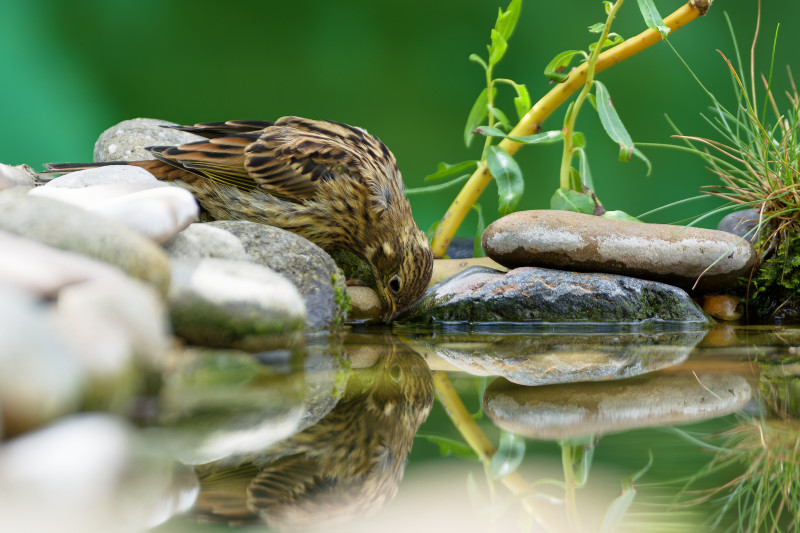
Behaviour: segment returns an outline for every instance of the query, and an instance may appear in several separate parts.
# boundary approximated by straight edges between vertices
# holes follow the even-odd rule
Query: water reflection
[[[430,371],[422,358],[401,344],[383,338],[368,344],[356,345],[348,343],[348,353],[352,353],[353,367],[346,377],[338,403],[322,418],[299,432],[255,454],[218,460],[196,467],[201,487],[194,513],[202,517],[234,523],[264,522],[272,528],[291,529],[340,522],[375,511],[394,496],[404,471],[406,458],[418,427],[427,417],[433,402],[433,385]]]
[[[412,346],[424,353],[433,354],[445,360],[455,368],[480,376],[501,376],[520,385],[540,385],[628,378],[679,364],[684,361],[692,350],[704,337],[706,331],[686,331],[636,332],[616,331],[606,327],[595,331],[586,329],[534,335],[513,332],[497,333],[434,333],[414,335]]]

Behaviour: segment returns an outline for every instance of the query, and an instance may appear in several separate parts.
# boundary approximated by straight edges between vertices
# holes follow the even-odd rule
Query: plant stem
[[[444,215],[432,241],[433,254],[442,258],[453,237],[469,211],[488,185],[492,177],[485,162],[481,162]],[[557,85],[541,98],[512,130],[508,135],[515,136],[527,136],[539,131],[544,120],[573,93],[584,84],[587,76],[588,65],[584,63],[571,71],[567,80]],[[601,53],[596,63],[595,72],[600,72],[638,53],[661,40],[661,34],[656,30],[649,29],[636,36],[628,39],[622,43]],[[666,18],[663,22],[674,32],[707,12],[712,0],[691,0]],[[498,145],[512,156],[522,145],[504,138]]]
[[[480,428],[464,405],[444,371],[435,371],[433,375],[434,386],[437,397],[455,426],[470,446],[476,453],[487,471],[490,462],[497,450]],[[534,499],[532,487],[517,470],[499,480],[514,494],[521,496],[521,500],[526,509],[540,525],[549,531],[561,530],[557,525],[560,521],[555,518],[552,512]]]
[[[597,44],[587,61],[587,69],[586,79],[580,92],[567,116],[563,132],[564,138],[560,176],[560,188],[567,189],[571,188],[570,172],[574,149],[572,137],[575,129],[575,125],[580,109],[593,86],[597,60],[610,31],[611,25],[616,14],[624,0],[617,0],[609,10],[605,25]]]

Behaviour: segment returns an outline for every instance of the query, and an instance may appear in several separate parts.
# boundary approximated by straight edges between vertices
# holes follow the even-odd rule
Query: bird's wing
[[[276,195],[299,199],[313,197],[321,184],[331,180],[348,179],[357,181],[368,187],[377,201],[376,207],[390,203],[393,195],[402,194],[402,180],[394,156],[379,140],[361,129],[330,121],[318,121],[296,117],[283,117],[261,132],[261,136],[245,149],[244,167],[261,189]]]
[[[157,159],[188,171],[208,178],[220,183],[235,186],[246,191],[254,189],[257,185],[244,167],[245,156],[244,151],[247,146],[258,138],[258,133],[239,133],[176,146],[152,146],[147,148]]]
[[[267,121],[247,120],[233,120],[222,122],[213,122],[197,123],[193,125],[164,125],[162,127],[184,131],[192,133],[208,138],[213,138],[220,137],[242,133],[249,133],[259,131],[274,124],[274,122]]]

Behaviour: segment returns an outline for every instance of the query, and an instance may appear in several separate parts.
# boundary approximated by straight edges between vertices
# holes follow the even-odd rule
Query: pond
[[[352,328],[340,336],[307,338],[304,347],[245,356],[222,352],[186,351],[170,367],[155,408],[142,410],[141,424],[161,436],[180,461],[168,500],[187,510],[153,529],[156,533],[244,530],[397,531],[798,531],[800,477],[800,356],[800,328],[780,325],[746,326],[720,324],[709,332],[668,329],[640,332],[631,327],[541,325],[409,329]]]

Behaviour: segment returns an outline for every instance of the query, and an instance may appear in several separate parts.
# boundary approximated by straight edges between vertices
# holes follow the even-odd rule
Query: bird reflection
[[[387,340],[381,349],[386,352],[369,368],[354,370],[348,378],[344,395],[335,408],[316,424],[264,451],[233,465],[223,460],[197,467],[201,489],[195,508],[196,515],[210,519],[239,523],[264,522],[272,528],[291,529],[339,523],[368,514],[379,509],[395,495],[405,468],[406,457],[411,448],[415,432],[427,417],[433,402],[432,376],[424,360],[411,350]]]

